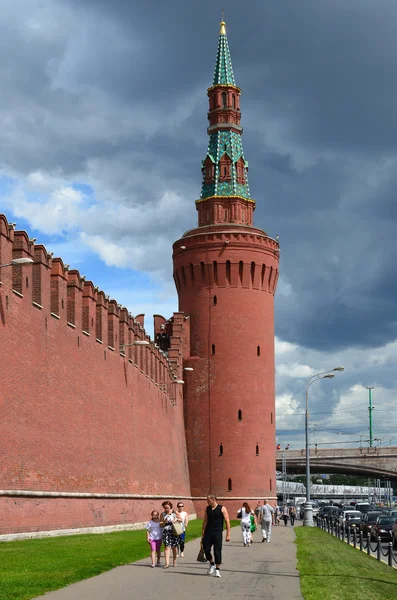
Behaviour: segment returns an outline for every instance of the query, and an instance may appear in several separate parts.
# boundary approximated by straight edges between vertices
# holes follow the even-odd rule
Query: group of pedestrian
[[[178,502],[176,512],[169,500],[162,503],[163,512],[152,511],[151,519],[147,525],[147,540],[151,548],[151,555],[152,567],[160,566],[162,543],[165,548],[165,561],[164,570],[169,568],[171,548],[173,557],[173,566],[176,567],[176,563],[178,548],[180,557],[184,556],[185,531],[188,524],[188,515],[182,502]],[[221,577],[222,551],[222,543],[224,526],[226,523],[226,542],[230,542],[230,521],[227,509],[218,503],[216,495],[210,494],[207,498],[207,506],[204,514],[202,532],[202,550],[209,565],[207,574]],[[262,543],[271,543],[272,525],[279,523],[280,510],[278,506],[272,507],[266,498],[262,503],[258,502],[255,510],[252,510],[246,501],[236,514],[240,520],[244,547],[249,547],[253,540],[253,535],[259,527],[261,531]],[[286,526],[289,518],[293,526],[296,515],[295,507],[284,505],[282,509],[282,516]]]
[[[165,549],[164,553],[165,559],[164,569],[169,569],[170,553],[172,548],[173,560],[173,565],[175,568],[179,550],[179,556],[183,558],[184,554],[186,528],[188,525],[188,515],[182,502],[178,502],[177,507],[177,511],[173,510],[173,504],[169,501],[162,502],[163,512],[160,513],[154,509],[151,514],[151,520],[146,524],[147,536],[147,540],[151,549],[151,564],[152,568],[161,566],[161,547],[163,543]]]

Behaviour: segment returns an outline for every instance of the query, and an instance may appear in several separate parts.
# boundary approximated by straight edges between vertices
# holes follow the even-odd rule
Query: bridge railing
[[[365,537],[362,531],[355,527],[341,525],[339,521],[334,519],[317,518],[317,527],[344,542],[356,548],[370,556],[376,557],[377,560],[386,563],[391,567],[397,568],[397,557],[393,547],[397,547],[397,543],[391,538],[387,540],[385,549],[382,545],[382,540],[378,536],[373,543],[370,532]]]

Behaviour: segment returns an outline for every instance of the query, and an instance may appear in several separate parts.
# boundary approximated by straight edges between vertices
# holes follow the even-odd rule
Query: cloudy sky
[[[396,236],[397,206],[397,4],[386,0],[300,0],[249,0],[245,3],[232,0],[225,4],[228,35],[236,82],[243,89],[242,114],[244,153],[250,165],[250,190],[257,203],[255,223],[273,236],[280,234],[281,274],[276,300],[278,438],[281,444],[302,447],[305,380],[311,375],[343,364],[345,371],[333,380],[315,383],[310,391],[312,442],[357,446],[368,437],[368,395],[365,386],[374,385],[374,435],[382,444],[397,443],[397,317]],[[197,222],[194,201],[199,197],[201,181],[200,165],[207,148],[206,89],[212,82],[222,2],[203,0],[199,3],[121,0],[4,0],[0,6],[0,211],[117,300],[136,314],[170,313],[178,307],[172,279],[171,243]]]

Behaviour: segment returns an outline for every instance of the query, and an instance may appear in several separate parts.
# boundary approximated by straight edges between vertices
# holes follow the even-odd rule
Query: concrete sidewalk
[[[223,544],[223,565],[221,579],[206,575],[208,563],[197,563],[196,559],[199,548],[199,540],[187,543],[185,550],[185,557],[179,560],[176,568],[170,567],[167,571],[160,568],[151,568],[149,559],[123,566],[55,592],[51,592],[39,598],[46,600],[157,600],[161,599],[180,600],[190,599],[201,600],[212,598],[223,600],[236,598],[241,599],[291,600],[301,599],[299,574],[296,570],[296,547],[294,543],[295,535],[292,527],[281,525],[273,528],[272,543],[268,544],[260,542],[260,532],[255,532],[255,541],[250,547],[243,548],[241,530],[237,527],[232,529],[231,542]]]

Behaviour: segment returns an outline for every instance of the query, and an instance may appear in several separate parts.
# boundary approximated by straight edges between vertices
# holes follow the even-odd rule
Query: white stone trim
[[[0,535],[0,542],[14,541],[19,540],[44,538],[47,537],[53,537],[88,534],[101,534],[119,531],[136,530],[141,530],[145,529],[147,521],[141,522],[108,526],[89,527],[74,529],[66,529],[46,531],[31,532],[11,534],[6,534]],[[189,520],[193,520],[197,519],[197,515],[194,513],[189,516]]]
[[[197,497],[182,495],[174,495],[126,494],[91,493],[85,492],[70,492],[27,490],[0,490],[0,497],[4,496],[27,497],[42,497],[55,498],[59,497],[68,498],[94,498],[117,499],[153,499],[164,500],[162,499],[190,500],[194,501],[201,500],[206,500],[207,496]],[[261,495],[263,496],[248,497],[232,496],[218,497],[218,500],[250,500],[277,499],[277,496],[271,496]]]

